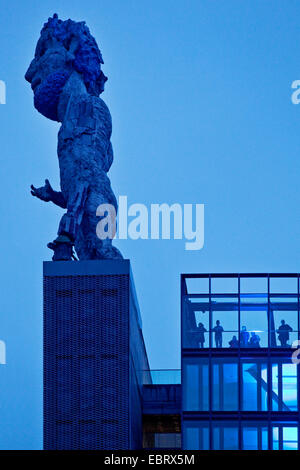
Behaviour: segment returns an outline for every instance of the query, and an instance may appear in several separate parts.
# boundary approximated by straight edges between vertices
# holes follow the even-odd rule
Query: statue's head
[[[44,25],[36,47],[35,56],[30,65],[25,75],[25,79],[30,83],[34,93],[34,104],[37,110],[46,117],[53,120],[58,121],[57,109],[61,93],[70,76],[75,72],[80,75],[88,93],[97,96],[103,92],[105,83],[107,79],[100,68],[103,63],[102,55],[95,40],[84,22],[76,22],[71,20],[61,21],[55,13]]]

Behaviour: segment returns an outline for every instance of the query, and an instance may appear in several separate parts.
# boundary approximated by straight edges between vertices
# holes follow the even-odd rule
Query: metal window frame
[[[243,423],[252,421],[268,426],[268,448],[273,449],[273,430],[275,423],[279,428],[279,434],[282,438],[282,426],[292,426],[297,422],[298,432],[298,448],[300,449],[300,375],[297,372],[298,411],[272,411],[272,365],[275,359],[279,359],[278,368],[282,367],[282,363],[290,359],[291,349],[271,348],[270,332],[271,328],[270,319],[271,297],[270,280],[274,278],[297,278],[297,298],[298,310],[297,314],[298,340],[300,340],[300,273],[189,273],[181,275],[181,364],[183,373],[182,380],[182,387],[184,387],[185,377],[183,366],[187,358],[204,357],[209,360],[209,412],[187,412],[181,409],[182,431],[187,420],[207,422],[209,426],[209,441],[211,450],[213,446],[213,422],[218,421],[227,421],[236,422],[238,430],[238,438],[239,449],[242,449],[243,437]],[[240,281],[244,278],[267,278],[267,284],[268,338],[268,347],[255,350],[244,349],[239,347],[234,352],[228,348],[217,349],[213,347],[212,336],[212,297],[211,282],[213,278],[237,278],[238,286],[238,316],[239,338],[241,325],[241,292]],[[189,296],[186,279],[209,278],[209,290],[208,294],[209,302],[209,347],[202,350],[194,348],[186,348],[183,342],[183,330],[184,296]],[[212,410],[212,383],[213,377],[212,370],[213,358],[231,358],[236,356],[238,363],[238,378],[239,382],[238,393],[238,412],[217,412]],[[267,396],[268,404],[267,411],[246,412],[242,410],[242,361],[245,357],[264,358],[267,365]],[[262,438],[259,433],[260,428],[258,425],[258,446],[262,447]],[[279,389],[282,384],[281,379],[278,383]],[[281,449],[283,445],[282,439],[279,445]],[[185,444],[183,431],[183,449]],[[278,293],[279,297],[285,293]],[[282,389],[279,394],[282,397]],[[220,296],[227,296],[220,293]]]

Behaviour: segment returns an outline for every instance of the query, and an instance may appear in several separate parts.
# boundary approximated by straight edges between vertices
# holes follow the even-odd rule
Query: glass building
[[[298,367],[291,355],[297,357],[296,350],[299,338],[299,274],[183,274],[181,278],[181,303],[182,323],[181,327],[182,393],[181,427],[182,431],[182,449],[193,450],[299,450],[299,380]]]
[[[129,260],[99,262],[89,261],[79,262],[44,263],[44,449],[75,449],[132,450],[136,449],[231,450],[299,450],[299,414],[300,380],[298,372],[299,310],[299,274],[182,274],[181,279],[181,370],[150,370],[143,335],[141,318]]]

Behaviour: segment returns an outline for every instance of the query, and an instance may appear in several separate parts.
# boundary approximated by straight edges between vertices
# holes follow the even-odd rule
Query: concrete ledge
[[[129,274],[131,273],[130,264],[130,260],[127,259],[123,260],[97,260],[75,261],[43,261],[43,272],[44,276],[55,276],[100,275]]]

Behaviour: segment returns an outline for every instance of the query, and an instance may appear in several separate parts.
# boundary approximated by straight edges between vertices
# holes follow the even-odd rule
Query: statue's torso
[[[111,116],[108,108],[102,99],[89,95],[80,95],[71,99],[68,105],[65,116],[58,135],[58,155],[59,161],[62,193],[67,197],[70,187],[77,181],[88,181],[90,185],[97,185],[101,180],[105,179],[113,158],[110,140],[112,129]]]

